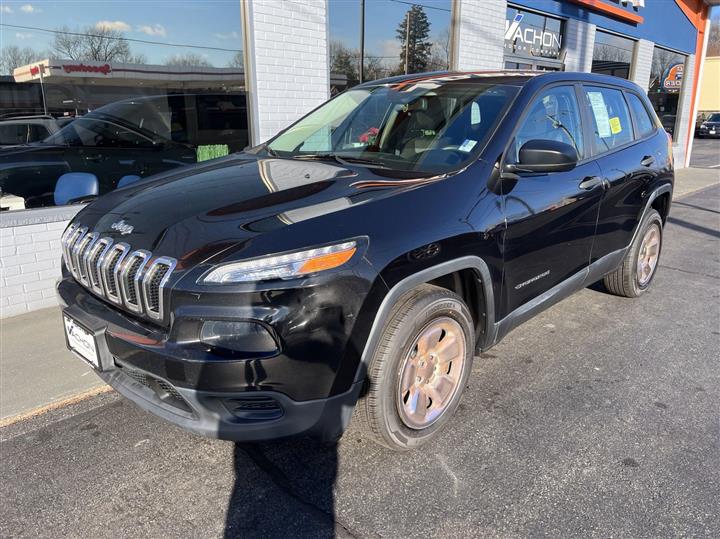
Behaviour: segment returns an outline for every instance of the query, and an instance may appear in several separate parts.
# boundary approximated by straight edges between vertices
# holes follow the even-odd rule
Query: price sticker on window
[[[616,116],[609,119],[609,121],[610,129],[612,134],[615,135],[621,132],[622,130],[620,119]]]

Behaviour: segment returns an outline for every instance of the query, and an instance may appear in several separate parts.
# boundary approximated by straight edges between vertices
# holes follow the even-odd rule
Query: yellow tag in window
[[[609,119],[610,128],[613,135],[620,133],[622,130],[621,123],[618,117],[613,117]]]

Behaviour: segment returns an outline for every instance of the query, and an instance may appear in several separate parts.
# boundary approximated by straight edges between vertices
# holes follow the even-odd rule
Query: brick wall
[[[46,210],[33,210],[7,213],[0,216],[0,318],[5,318],[58,304],[55,296],[54,285],[60,274],[60,262],[61,256],[60,237],[70,218],[78,211],[79,207],[71,208],[50,208]]]
[[[244,16],[248,23],[245,29],[245,42],[248,53],[246,70],[250,96],[256,107],[253,117],[255,125],[254,142],[258,143],[266,140],[329,98],[330,79],[329,74],[327,5],[325,0],[248,0],[243,4]]]
[[[695,63],[695,55],[689,55],[686,60],[684,68],[683,79],[684,83],[680,94],[678,106],[678,112],[676,122],[676,129],[673,138],[673,151],[675,163],[675,168],[685,168],[686,147],[688,139],[688,126],[691,114],[691,106],[694,75]]]
[[[587,72],[591,72],[596,29],[595,25],[572,19],[566,21],[564,40],[564,47],[566,51],[565,66],[565,71]]]
[[[455,9],[460,10],[456,16],[457,24],[457,31],[455,36],[457,51],[455,67],[459,70],[495,70],[503,68],[504,39],[507,4],[505,0],[458,0]]]
[[[649,88],[654,47],[654,42],[641,39],[635,43],[632,65],[632,71],[630,75],[630,80],[636,83],[646,92]]]

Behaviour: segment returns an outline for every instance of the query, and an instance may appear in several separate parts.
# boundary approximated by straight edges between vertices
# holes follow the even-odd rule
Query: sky
[[[79,1],[75,0],[31,1],[0,0],[0,23],[54,30],[65,25],[73,30],[102,25],[123,31],[127,38],[196,46],[185,46],[178,47],[130,42],[132,53],[143,53],[150,63],[161,64],[170,56],[191,51],[202,56],[216,66],[225,67],[242,45],[239,0],[209,0],[200,1],[166,0]],[[0,46],[14,45],[50,50],[54,34],[38,30],[0,26]],[[197,46],[224,48],[232,51],[217,51]]]
[[[242,48],[240,13],[240,0],[124,0],[120,1],[96,0],[92,1],[64,0],[0,0],[0,23],[53,30],[66,25],[73,30],[102,25],[123,31],[127,38],[188,45],[180,47],[130,42],[132,52],[144,54],[150,63],[161,64],[170,56],[193,51],[218,67],[226,66],[236,51]],[[394,31],[410,7],[404,0],[366,0],[366,54],[399,58],[399,45]],[[341,41],[354,50],[359,48],[359,26],[360,0],[329,0],[330,38]],[[34,29],[0,26],[0,46],[14,45],[50,51],[53,39],[52,33]],[[425,10],[431,24],[431,38],[435,38],[449,27],[451,0],[418,0],[419,4],[427,6]],[[233,49],[229,51],[211,50],[200,46]]]
[[[411,7],[408,3],[395,0],[365,0],[365,42],[366,56],[391,56],[399,60],[399,44],[395,32],[399,24],[404,20],[406,11]],[[360,21],[360,0],[329,0],[330,38],[344,42],[351,49],[359,49]],[[430,39],[436,38],[445,30],[449,28],[451,16],[450,12],[451,0],[417,0],[418,4],[425,6],[424,10],[430,22]]]

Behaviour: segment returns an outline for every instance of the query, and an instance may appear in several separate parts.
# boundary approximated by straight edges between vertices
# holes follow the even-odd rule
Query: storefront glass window
[[[332,94],[360,83],[361,32],[364,33],[363,82],[395,75],[445,70],[449,69],[451,45],[450,30],[452,0],[426,0],[418,4],[387,0],[329,0],[330,36],[330,65]],[[361,30],[361,22],[363,5],[365,25]]]
[[[506,69],[562,70],[562,64],[560,60],[563,37],[563,21],[543,15],[509,6],[506,13],[506,26],[504,46],[505,51],[504,56]]]
[[[683,75],[686,56],[681,54],[655,46],[653,54],[650,82],[648,96],[664,128],[674,138],[677,123],[679,98],[683,83]]]
[[[629,79],[635,43],[633,40],[604,32],[598,30],[595,35],[595,43],[593,51],[592,72]]]
[[[173,168],[238,151],[249,143],[239,2],[211,1],[169,4],[160,0],[147,0],[140,9],[130,3],[68,1],[42,4],[41,9],[20,9],[21,5],[8,2],[0,29],[0,182],[2,193],[0,207],[14,210],[64,204],[89,198],[79,190],[68,199],[54,196],[61,176],[72,171],[93,174],[100,195],[129,182]]]

